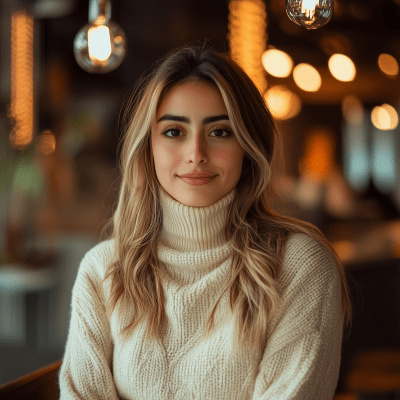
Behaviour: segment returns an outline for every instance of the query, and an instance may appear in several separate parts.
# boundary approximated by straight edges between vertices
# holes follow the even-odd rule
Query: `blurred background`
[[[158,59],[174,48],[205,38],[220,50],[228,52],[238,61],[263,93],[283,140],[275,155],[281,160],[272,184],[286,202],[285,213],[313,223],[324,232],[342,259],[349,277],[354,310],[352,331],[343,344],[342,361],[337,394],[358,390],[367,399],[392,399],[396,390],[400,391],[400,131],[398,120],[400,101],[399,61],[400,57],[400,0],[336,0],[333,18],[320,29],[307,30],[289,21],[284,0],[150,0],[144,1],[112,0],[111,17],[123,30],[126,40],[126,53],[121,65],[108,73],[92,73],[82,68],[74,57],[74,38],[88,22],[89,1],[85,0],[2,0],[0,6],[0,385],[62,358],[68,331],[71,291],[82,256],[100,240],[100,231],[111,213],[120,186],[117,163],[121,116],[134,84]],[[359,359],[374,350],[373,369],[363,375],[356,367],[368,363]]]

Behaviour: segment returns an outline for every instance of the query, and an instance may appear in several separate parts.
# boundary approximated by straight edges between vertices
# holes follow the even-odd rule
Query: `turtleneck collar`
[[[219,247],[226,243],[225,230],[229,208],[233,200],[235,193],[235,188],[215,203],[206,207],[197,207],[184,205],[173,198],[160,186],[160,202],[163,212],[163,223],[160,238],[166,246],[174,250],[184,252],[195,252],[204,251]]]

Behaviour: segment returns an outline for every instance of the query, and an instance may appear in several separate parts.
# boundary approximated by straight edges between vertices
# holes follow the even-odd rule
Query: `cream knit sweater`
[[[72,293],[71,315],[69,332],[59,378],[61,399],[194,400],[331,400],[334,395],[339,375],[341,356],[342,332],[340,279],[333,259],[324,247],[306,234],[293,234],[289,238],[279,285],[283,298],[279,313],[268,325],[265,350],[259,354],[253,354],[248,347],[234,357],[231,352],[233,319],[223,319],[231,315],[228,291],[223,296],[215,314],[216,333],[207,340],[201,339],[202,328],[213,304],[227,279],[231,261],[229,246],[224,237],[224,226],[235,189],[209,207],[189,207],[178,202],[161,189],[161,203],[163,211],[163,225],[157,254],[162,265],[163,286],[166,296],[167,326],[161,339],[147,344],[144,340],[144,324],[140,325],[126,344],[122,345],[117,333],[129,319],[118,320],[114,313],[109,321],[104,313],[104,302],[108,295],[107,288],[100,285],[113,245],[113,240],[103,241],[88,251],[81,262]]]

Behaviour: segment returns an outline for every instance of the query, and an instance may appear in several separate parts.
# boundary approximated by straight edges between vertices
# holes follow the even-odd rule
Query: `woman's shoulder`
[[[88,301],[88,298],[94,299],[98,296],[103,302],[106,296],[105,287],[102,282],[106,272],[108,265],[112,262],[113,254],[114,240],[106,240],[97,244],[88,250],[83,257],[80,263],[73,289],[73,298],[77,299],[78,298],[83,299],[84,302]]]
[[[109,239],[107,240],[101,241],[91,248],[86,252],[84,258],[107,258],[111,256],[114,248],[115,243],[115,239]]]
[[[286,249],[286,254],[292,256],[314,258],[321,258],[325,257],[332,258],[330,253],[323,243],[311,236],[305,233],[301,232],[292,232],[288,237]]]
[[[289,235],[284,256],[283,266],[285,270],[291,271],[301,275],[318,276],[325,275],[326,280],[332,277],[337,271],[336,261],[333,256],[323,243],[307,234],[295,232]]]
[[[104,276],[108,265],[112,262],[114,251],[115,239],[109,239],[100,242],[87,251],[84,256],[81,262],[80,270],[91,274],[92,275],[97,275],[101,280]]]

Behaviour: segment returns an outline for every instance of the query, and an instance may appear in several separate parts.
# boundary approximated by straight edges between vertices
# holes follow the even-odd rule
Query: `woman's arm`
[[[314,252],[314,256],[308,258],[305,254],[296,259],[296,268],[299,272],[286,279],[290,282],[285,290],[277,324],[268,340],[256,381],[252,400],[332,400],[336,388],[339,375],[341,356],[342,334],[341,303],[341,286],[340,281],[333,258],[324,251]]]
[[[113,349],[109,323],[105,313],[104,305],[99,283],[101,279],[98,272],[99,267],[94,264],[99,261],[94,258],[90,257],[91,250],[82,260],[72,292],[71,317],[67,343],[59,376],[60,400],[97,399],[118,400],[117,392],[114,383],[111,368]]]

